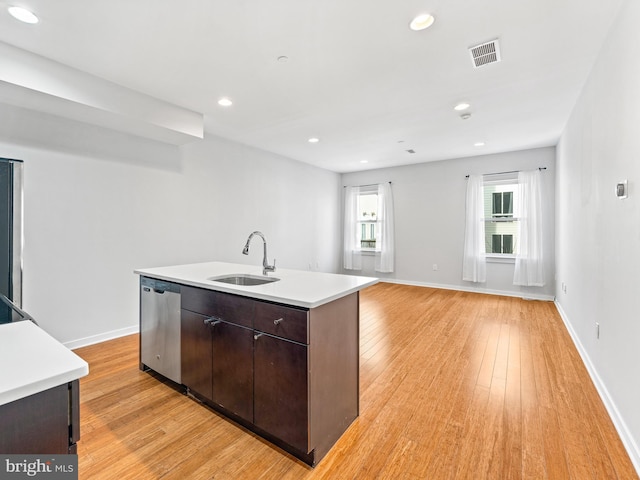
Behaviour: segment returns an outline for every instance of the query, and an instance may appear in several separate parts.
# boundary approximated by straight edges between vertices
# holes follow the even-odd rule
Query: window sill
[[[487,254],[486,259],[488,263],[498,263],[511,264],[515,264],[516,255],[505,255]]]
[[[361,254],[367,256],[372,256],[379,252],[373,249],[363,249],[359,250],[356,250],[352,252],[355,253]]]

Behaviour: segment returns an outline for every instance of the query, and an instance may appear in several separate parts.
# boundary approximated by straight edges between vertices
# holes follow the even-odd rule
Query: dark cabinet
[[[79,403],[79,382],[77,380],[29,396],[0,406],[0,453],[7,454],[75,454],[80,436]]]
[[[295,308],[263,302],[256,302],[255,313],[254,328],[259,331],[304,344],[309,344],[308,330],[309,332],[309,310]]]
[[[248,328],[236,325],[183,309],[181,315],[181,358],[183,378],[183,384],[203,399],[212,401],[244,419],[253,421],[253,330]]]
[[[242,418],[249,421],[253,421],[253,366],[253,330],[245,327],[218,320],[211,323],[212,334],[213,358],[212,367],[213,393],[212,400],[219,405]]]
[[[182,286],[181,347],[183,384],[201,400],[310,464],[315,465],[329,450],[358,414],[358,294],[354,293],[313,309],[285,305],[189,286]]]
[[[253,301],[218,292],[183,286],[181,304],[181,339],[183,384],[203,399],[214,403],[245,420],[253,421]]]
[[[221,320],[253,329],[253,318],[255,305],[255,301],[247,298],[215,291],[183,286],[181,290],[181,308],[186,310],[204,315],[210,317],[212,321]]]
[[[181,314],[181,369],[182,383],[206,399],[212,399],[213,395],[212,386],[212,351],[211,330],[206,321],[209,317],[182,309]]]
[[[304,452],[309,452],[308,431],[308,411],[309,413],[307,376],[308,370],[308,346],[256,332],[254,347],[254,422],[256,426],[270,433],[294,447]]]

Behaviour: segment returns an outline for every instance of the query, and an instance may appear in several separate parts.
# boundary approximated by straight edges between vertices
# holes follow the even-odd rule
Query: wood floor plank
[[[505,393],[504,418],[505,432],[504,431],[502,450],[504,458],[504,465],[503,470],[509,478],[517,478],[522,475],[523,427],[522,403],[521,398],[521,359],[520,334],[518,325],[510,325],[510,331],[508,349],[508,360],[506,376]]]
[[[81,380],[81,439],[78,445],[80,480],[226,479],[230,480],[439,479],[638,479],[637,475],[553,303],[386,283],[381,283],[360,292],[360,415],[317,467],[312,468],[177,390],[173,384],[158,375],[138,371],[138,335],[133,335],[76,350],[90,364],[90,375]]]
[[[539,402],[534,370],[534,352],[532,351],[530,326],[526,322],[522,322],[519,335],[521,367],[521,394],[522,416],[522,479],[539,480],[549,479],[545,466],[543,436],[539,407]]]

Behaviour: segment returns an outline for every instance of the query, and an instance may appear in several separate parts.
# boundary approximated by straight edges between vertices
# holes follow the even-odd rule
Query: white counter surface
[[[255,286],[241,286],[212,281],[207,278],[236,274],[245,274],[262,276],[262,266],[237,264],[218,262],[203,263],[173,266],[141,269],[135,270],[136,274],[157,279],[229,293],[269,301],[308,308],[314,308],[360,290],[378,282],[378,278],[283,269],[277,268],[276,272],[270,272],[267,276],[281,279],[279,281]]]
[[[0,325],[0,406],[80,378],[87,375],[89,370],[86,362],[29,320]]]

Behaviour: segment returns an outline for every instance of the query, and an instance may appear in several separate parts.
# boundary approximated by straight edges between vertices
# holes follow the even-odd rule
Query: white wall
[[[136,330],[138,319],[138,278],[132,273],[135,268],[217,260],[262,265],[262,245],[257,239],[248,257],[241,254],[246,238],[254,229],[263,231],[268,241],[270,261],[275,257],[279,267],[337,272],[339,262],[340,175],[212,137],[179,148],[0,104],[0,156],[24,160],[25,195],[24,307],[48,333],[74,347]]]
[[[637,130],[640,123],[640,69],[638,61],[640,51],[640,1],[627,1],[615,23],[576,105],[557,149],[557,303],[605,400],[636,466],[640,472],[640,316],[639,274],[640,268],[640,137]],[[624,179],[629,181],[629,198],[621,201],[614,196],[614,188],[617,182]],[[600,339],[596,338],[596,322],[600,324]],[[563,282],[566,286],[566,294],[561,289]]]
[[[383,274],[374,272],[374,257],[363,258],[363,269],[358,274],[380,277],[390,281],[448,288],[479,291],[538,298],[552,298],[555,292],[554,269],[554,214],[555,148],[542,148],[537,149],[412,165],[344,174],[343,185],[359,185],[391,181],[394,198],[395,222],[396,266],[394,274]],[[544,234],[546,281],[545,287],[521,287],[513,285],[514,263],[487,263],[487,283],[478,284],[462,281],[462,256],[464,239],[466,175],[518,170],[531,170],[540,167],[548,167],[543,173],[543,207],[546,220]],[[433,264],[437,264],[439,270],[433,271]],[[354,274],[358,271],[344,271]]]

